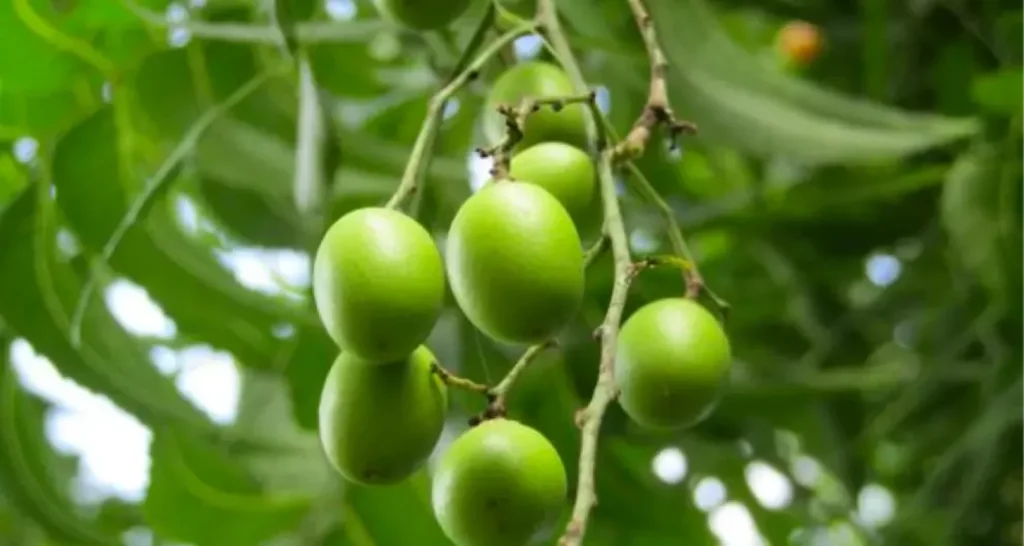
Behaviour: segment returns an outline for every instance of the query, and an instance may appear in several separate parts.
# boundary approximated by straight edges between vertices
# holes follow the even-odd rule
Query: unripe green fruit
[[[565,468],[555,448],[541,433],[521,423],[504,419],[494,419],[479,424],[455,440],[444,454],[433,477],[432,500],[435,515],[443,531],[456,546],[523,546],[545,538],[550,532],[566,502],[567,480]]]
[[[501,141],[505,134],[505,119],[496,109],[499,104],[516,107],[523,98],[539,99],[565,97],[575,94],[573,84],[561,68],[549,63],[540,61],[530,61],[515,65],[498,77],[494,82],[487,97],[486,110],[483,117],[483,130],[485,139],[492,145]],[[587,146],[586,121],[586,110],[583,104],[568,104],[558,112],[547,106],[527,116],[523,139],[518,143],[516,149],[521,150],[544,141],[558,141],[583,148]]]
[[[430,234],[412,218],[398,211],[376,207],[367,207],[347,213],[329,228],[319,246],[314,263],[313,280],[314,297],[319,315],[327,331],[341,349],[366,360],[383,362],[405,357],[426,339],[439,317],[445,294],[444,268],[440,254]]]
[[[415,30],[430,30],[445,27],[464,13],[470,4],[470,0],[374,0],[374,3],[379,11],[387,17],[400,24]]]
[[[707,416],[717,402],[723,382],[727,378],[731,362],[731,350],[727,336],[715,317],[697,302],[683,298],[666,298],[645,305],[632,314],[621,328],[614,370],[616,386],[620,391],[618,401],[627,414],[638,424],[652,429],[676,429],[694,425]]]
[[[576,312],[584,295],[583,254],[579,237],[570,216],[556,198],[539,186],[505,180],[488,185],[466,200],[453,219],[447,242],[446,264],[453,295],[470,322],[481,331],[494,339],[509,343],[537,343],[554,335],[569,322]]]
[[[342,353],[335,361],[326,378],[319,405],[319,436],[326,455],[333,467],[347,480],[366,485],[392,484],[403,480],[420,468],[432,452],[441,435],[447,411],[447,388],[431,369],[434,356],[428,348],[421,346],[405,358],[387,363],[366,362],[349,353]]]
[[[554,195],[570,214],[578,228],[593,221],[593,217],[600,214],[600,200],[597,190],[595,169],[591,157],[579,148],[560,142],[551,141],[539,143],[524,150],[511,159],[509,173],[512,178],[518,181],[531,183],[542,187]]]

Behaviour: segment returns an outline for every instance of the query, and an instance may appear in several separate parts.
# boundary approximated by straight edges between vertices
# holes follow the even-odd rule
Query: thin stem
[[[479,56],[461,71],[446,85],[430,99],[427,115],[415,142],[399,186],[386,205],[387,208],[397,208],[419,188],[422,175],[422,164],[427,160],[441,123],[445,106],[448,100],[464,86],[478,76],[480,70],[490,58],[497,54],[504,45],[512,42],[517,38],[534,30],[535,26],[531,23],[504,33],[489,44]]]
[[[470,391],[485,394],[490,390],[488,386],[484,384],[477,383],[469,379],[458,376],[452,373],[436,362],[431,363],[431,371],[437,375],[445,384]]]
[[[486,391],[489,402],[484,411],[470,420],[470,424],[474,426],[482,421],[505,416],[507,412],[506,401],[508,394],[521,374],[535,361],[538,356],[546,350],[557,345],[556,339],[549,339],[527,349],[520,358],[512,367],[498,385]]]
[[[614,383],[614,363],[621,320],[629,289],[632,267],[627,238],[617,198],[612,170],[613,150],[603,150],[599,157],[598,173],[604,208],[606,226],[614,260],[614,283],[611,297],[604,320],[598,329],[601,348],[598,379],[590,401],[586,407],[577,414],[577,422],[582,429],[577,494],[569,524],[559,544],[563,546],[575,546],[580,545],[585,534],[588,517],[597,500],[595,488],[595,466],[600,427],[607,406],[617,395]]]
[[[602,229],[601,235],[584,253],[584,267],[587,268],[607,249],[609,240],[605,229]]]
[[[678,224],[673,211],[647,178],[634,162],[628,160],[626,167],[634,181],[632,185],[644,198],[655,206],[666,225],[669,239],[674,253],[686,260],[690,265],[684,269],[684,276],[686,283],[686,294],[688,298],[697,298],[703,291],[710,297],[721,312],[726,313],[730,305],[708,288]]]

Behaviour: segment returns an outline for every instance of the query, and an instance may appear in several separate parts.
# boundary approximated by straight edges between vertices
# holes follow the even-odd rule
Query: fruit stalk
[[[508,393],[520,375],[544,350],[556,346],[557,342],[553,338],[528,348],[498,384],[486,392],[491,401],[480,420],[496,417],[504,416],[506,411],[505,402]]]
[[[684,269],[684,276],[686,284],[686,297],[693,299],[699,297],[701,293],[706,293],[722,313],[727,313],[730,305],[708,288],[684,237],[681,229],[672,210],[643,173],[631,160],[625,164],[634,181],[634,186],[642,196],[655,206],[667,228],[669,240],[675,254],[682,257],[689,264]]]
[[[624,140],[616,148],[616,156],[623,158],[632,158],[642,154],[654,130],[658,125],[666,124],[674,148],[676,138],[682,133],[696,133],[696,126],[689,122],[677,119],[668,99],[666,76],[669,66],[666,56],[660,46],[652,18],[642,0],[628,0],[631,9],[642,37],[650,62],[650,79],[648,97],[641,114]]]
[[[598,379],[591,399],[587,406],[577,414],[577,423],[581,428],[581,444],[577,493],[569,524],[560,541],[560,546],[579,546],[584,536],[590,511],[597,502],[594,480],[597,448],[601,424],[607,405],[615,399],[614,374],[613,369],[621,320],[631,281],[631,258],[612,173],[613,149],[601,150],[598,162],[598,174],[605,215],[605,225],[614,260],[614,283],[612,293],[605,317],[597,332],[601,343],[601,350]]]
[[[532,23],[522,25],[502,34],[492,42],[470,63],[450,80],[442,89],[432,96],[428,104],[428,111],[415,142],[408,162],[399,185],[385,207],[392,209],[398,208],[419,189],[425,165],[429,158],[430,152],[443,118],[443,112],[447,101],[467,84],[475,79],[484,65],[506,45],[511,43],[517,38],[533,31],[536,26]],[[486,24],[490,24],[490,20],[485,18]]]

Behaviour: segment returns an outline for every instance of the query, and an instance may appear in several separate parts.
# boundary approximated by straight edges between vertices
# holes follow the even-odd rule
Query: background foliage
[[[653,146],[640,166],[671,204],[712,288],[734,306],[728,324],[737,359],[732,387],[716,415],[694,431],[657,436],[634,428],[615,407],[605,422],[598,469],[599,503],[587,544],[717,544],[746,507],[762,541],[772,544],[1017,544],[1021,543],[1021,6],[1009,1],[648,0],[672,68],[668,85],[676,111],[702,128],[680,154]],[[192,543],[199,546],[447,544],[429,511],[427,471],[392,489],[367,489],[343,484],[326,467],[315,438],[317,397],[333,352],[300,282],[257,291],[225,258],[240,247],[305,252],[304,218],[292,202],[299,78],[282,53],[269,1],[196,1],[16,0],[0,3],[0,333],[4,347],[26,342],[71,380],[131,413],[153,432],[148,490],[142,501],[91,498],[75,487],[76,461],[46,439],[52,402],[25,388],[3,350],[0,385],[0,544]],[[393,192],[431,96],[482,12],[481,1],[445,35],[415,35],[387,26],[367,2],[330,2],[294,1],[297,38],[308,45],[317,89],[325,99],[338,154],[324,204],[330,219],[361,205],[381,203]],[[610,294],[610,262],[589,274],[590,297],[562,348],[536,364],[511,398],[511,414],[549,435],[574,475],[579,440],[571,414],[588,399],[596,374],[597,348],[588,338]],[[644,103],[647,78],[646,58],[625,1],[558,0],[564,23],[617,131],[625,132]],[[449,110],[418,206],[419,218],[441,238],[457,206],[468,196],[483,93],[501,66],[497,61]],[[151,362],[154,349],[182,350],[199,345],[231,353],[243,377],[237,419],[216,423]],[[474,333],[452,302],[429,343],[447,367],[480,382],[500,377],[519,352]],[[139,285],[175,324],[169,336],[140,336],[108,304],[102,289],[121,279]],[[812,21],[825,40],[821,56],[803,71],[783,63],[774,41],[779,26],[796,18]],[[636,253],[667,248],[656,211],[627,191],[622,198]],[[627,309],[680,290],[676,274],[653,271],[637,281]],[[456,434],[481,401],[460,394],[450,428]],[[133,219],[112,256],[103,248],[125,217]],[[101,284],[94,297],[81,298],[90,276]],[[77,309],[83,315],[80,340],[71,327]],[[507,4],[528,15],[529,1]]]

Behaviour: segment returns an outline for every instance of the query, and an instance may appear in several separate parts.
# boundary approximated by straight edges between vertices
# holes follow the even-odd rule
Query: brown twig
[[[655,128],[661,125],[667,126],[671,145],[674,148],[680,135],[684,133],[691,134],[696,133],[697,127],[691,122],[678,119],[671,107],[668,96],[666,80],[669,63],[659,43],[652,18],[642,0],[628,0],[650,60],[650,80],[648,98],[641,114],[626,137],[615,149],[616,159],[629,159],[643,154]]]
[[[499,181],[508,180],[511,156],[516,146],[521,142],[525,135],[526,120],[528,116],[539,111],[544,107],[548,107],[557,112],[571,104],[580,103],[594,103],[596,96],[596,92],[590,91],[582,95],[562,97],[552,97],[539,99],[528,97],[521,100],[518,105],[514,106],[503,104],[497,106],[497,110],[503,117],[505,121],[505,135],[501,141],[495,145],[487,148],[478,148],[474,151],[484,158],[493,157],[494,161],[490,173],[494,180]]]

